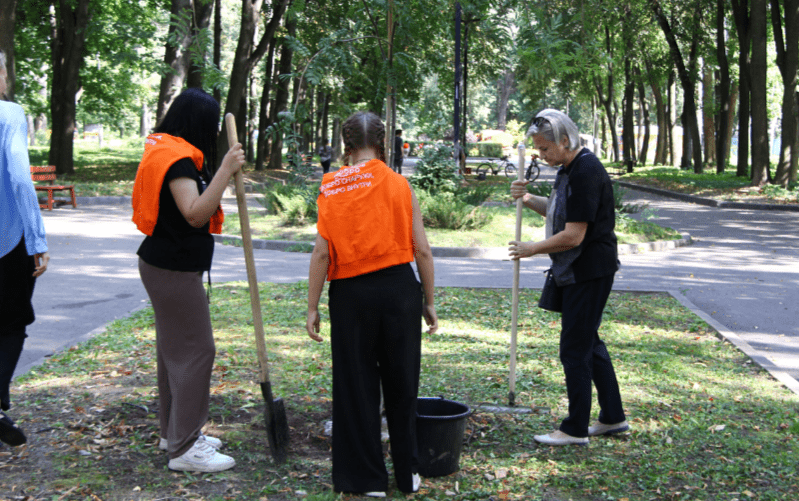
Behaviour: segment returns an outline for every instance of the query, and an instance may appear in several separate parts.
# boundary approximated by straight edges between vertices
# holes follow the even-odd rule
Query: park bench
[[[53,164],[46,166],[30,166],[31,177],[34,182],[39,181],[48,181],[50,184],[42,185],[35,185],[36,191],[47,191],[47,203],[40,202],[40,208],[46,208],[52,210],[54,203],[64,204],[71,203],[73,207],[77,207],[74,189],[74,185],[54,185],[53,182],[56,178],[55,172],[56,168]],[[55,200],[53,196],[53,191],[66,191],[70,191],[71,201],[61,200]]]

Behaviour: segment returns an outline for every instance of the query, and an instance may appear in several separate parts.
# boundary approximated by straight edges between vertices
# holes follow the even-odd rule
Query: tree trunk
[[[512,70],[506,70],[498,80],[497,107],[497,130],[505,130],[507,122],[507,115],[509,103],[509,99],[514,87],[514,74]]]
[[[329,121],[329,113],[331,97],[331,93],[326,93],[324,97],[324,102],[322,112],[321,135],[321,144],[324,144],[326,140],[330,137],[328,133]]]
[[[726,126],[725,145],[726,158],[731,158],[731,151],[732,139],[735,122],[735,114],[739,91],[739,82],[736,81],[731,84],[729,105],[728,109]]]
[[[254,40],[260,14],[260,8],[263,0],[242,0],[242,12],[239,36],[230,77],[229,89],[224,114],[231,113],[238,118],[240,116],[242,99],[246,93],[248,79],[252,69],[266,52],[290,0],[283,0],[272,4],[272,16],[264,29],[264,33],[257,45],[254,47]],[[218,140],[218,151],[227,151],[228,140],[225,128],[221,129]],[[240,135],[247,131],[239,130]]]
[[[342,141],[341,137],[342,129],[342,122],[340,117],[336,116],[333,119],[333,124],[331,138],[331,146],[332,146],[334,155],[333,156],[334,159],[341,159],[342,153]]]
[[[639,108],[641,117],[640,124],[642,124],[644,129],[643,139],[638,159],[641,166],[646,165],[648,155],[648,151],[650,139],[650,126],[649,109],[646,96],[644,80],[639,67],[635,66],[635,72],[636,82],[638,86],[639,100]]]
[[[716,92],[718,101],[716,139],[716,172],[720,174],[726,170],[729,148],[729,138],[728,133],[730,112],[732,108],[730,94],[730,88],[731,82],[729,70],[729,64],[726,51],[725,20],[725,0],[717,0],[717,38],[717,56],[719,67],[719,78],[717,83]]]
[[[704,157],[705,165],[712,165],[715,161],[716,142],[715,137],[714,104],[715,100],[714,91],[714,80],[712,71],[706,61],[703,67],[703,79],[702,84],[703,88],[702,105],[703,127],[703,139]]]
[[[674,134],[677,122],[676,109],[676,85],[674,73],[673,71],[669,73],[668,84],[668,117],[669,125],[667,130],[668,138],[668,147],[669,165],[676,166],[677,162],[676,147],[674,139]]]
[[[89,8],[90,0],[78,0],[74,3],[67,0],[59,0],[56,6],[51,47],[53,72],[51,94],[51,110],[52,130],[48,164],[56,166],[56,172],[60,174],[74,174],[73,151],[73,140],[75,128],[76,104],[76,97],[79,86],[79,72],[83,62],[85,41],[90,15]]]
[[[780,0],[771,0],[772,22],[777,53],[777,63],[782,76],[784,88],[782,106],[782,134],[779,161],[776,172],[774,182],[783,187],[787,187],[790,181],[797,181],[797,164],[799,164],[799,100],[796,93],[797,85],[797,71],[799,64],[799,0],[786,0],[782,2],[784,10],[784,23],[780,11]]]
[[[207,29],[210,24],[210,20],[214,5],[214,0],[194,0],[194,14],[192,18],[192,32],[195,39],[201,30]],[[203,72],[203,65],[199,65],[194,61],[189,60],[189,68],[187,80],[187,87],[196,88],[203,88],[203,83],[204,79]],[[205,59],[206,54],[203,54],[201,58]],[[195,53],[195,57],[200,56]]]
[[[736,175],[742,177],[750,175],[749,162],[750,115],[750,100],[751,96],[750,75],[750,48],[751,40],[750,27],[749,0],[731,0],[740,49],[739,60],[739,90],[738,155]]]
[[[7,88],[5,94],[5,98],[9,101],[14,101],[15,93],[15,62],[14,39],[17,0],[4,0],[0,5],[0,38],[0,49],[6,54]]]
[[[149,114],[149,110],[146,99],[142,99],[139,136],[143,138],[147,137],[149,135],[151,127]]]
[[[612,59],[613,49],[612,39],[609,27],[605,26],[606,49],[611,56],[607,65],[607,87],[606,96],[600,80],[595,81],[595,85],[599,102],[605,110],[612,142],[611,146],[613,154],[613,162],[620,162],[620,154],[616,126],[616,113],[614,112],[615,88]]]
[[[265,132],[271,124],[269,120],[268,109],[269,98],[271,89],[272,76],[274,61],[274,54],[278,39],[273,37],[269,46],[265,68],[265,75],[261,98],[259,106],[259,121],[256,151],[255,170],[259,171],[264,169],[264,162],[266,155],[268,139]]]
[[[684,92],[684,110],[683,115],[685,119],[682,127],[690,129],[691,136],[693,166],[696,173],[701,173],[703,169],[702,156],[695,96],[696,88],[693,69],[696,62],[696,55],[700,35],[699,30],[695,30],[692,37],[687,65],[683,57],[674,32],[660,5],[658,0],[650,0],[654,13],[668,43]],[[702,9],[700,5],[696,10],[696,17],[698,23],[701,19]]]
[[[250,79],[248,92],[249,108],[247,123],[247,161],[251,163],[255,162],[255,153],[256,145],[254,140],[257,129],[256,125],[259,111],[258,102],[255,95],[255,79],[251,74]]]
[[[655,102],[656,112],[656,116],[658,131],[654,161],[653,165],[664,165],[666,162],[666,157],[668,130],[669,125],[662,91],[659,84],[655,79],[651,69],[651,63],[646,61],[647,76],[651,91]]]
[[[751,31],[752,51],[750,67],[752,132],[752,186],[760,186],[768,182],[770,145],[769,140],[769,126],[767,108],[767,0],[751,0]]]
[[[165,72],[161,79],[156,114],[156,124],[160,124],[173,100],[181,91],[187,75],[189,62],[189,55],[188,48],[191,41],[190,36],[186,36],[175,42],[167,41],[165,45],[164,64]],[[184,18],[186,14],[192,12],[191,0],[172,0],[170,14],[171,22],[168,32],[168,38],[175,36],[177,29],[175,23],[180,19]]]
[[[222,5],[221,0],[215,0],[214,17],[214,31],[213,54],[213,62],[214,66],[217,70],[221,70],[221,54],[222,18],[222,13],[221,15]],[[213,90],[213,96],[218,103],[221,103],[221,88],[215,87]]]
[[[276,88],[276,95],[274,105],[270,111],[270,121],[273,125],[279,123],[279,113],[286,111],[289,95],[289,79],[285,78],[283,79],[279,78],[275,80]],[[283,132],[277,131],[271,140],[270,157],[267,169],[278,170],[282,169],[282,146]],[[285,38],[282,43],[278,76],[287,75],[291,74],[293,51]],[[286,22],[286,27],[289,37],[294,37],[296,33],[296,27],[297,23],[295,19],[291,19]]]
[[[632,72],[632,64],[630,58],[625,58],[624,66],[625,82],[624,87],[623,110],[623,119],[622,142],[624,165],[627,173],[633,173],[634,167],[636,160],[635,156],[636,152],[635,135],[634,115],[633,111],[635,99],[635,87]]]

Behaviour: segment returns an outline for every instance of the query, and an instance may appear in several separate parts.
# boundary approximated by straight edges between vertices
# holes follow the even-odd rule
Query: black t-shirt
[[[210,222],[199,228],[191,227],[179,210],[169,187],[169,182],[174,179],[185,177],[195,180],[200,194],[205,190],[205,183],[192,161],[188,157],[174,162],[165,176],[160,193],[158,219],[152,235],[145,237],[137,253],[147,264],[160,268],[175,271],[210,271],[215,241],[209,232]]]
[[[582,282],[614,274],[619,268],[617,249],[617,239],[615,233],[615,206],[611,181],[601,161],[590,151],[582,149],[568,167],[559,171],[556,183],[565,201],[565,217],[556,219],[555,233],[562,231],[566,222],[587,222],[587,229],[583,242],[576,248],[562,253],[552,254],[554,271],[558,285]],[[558,264],[565,265],[565,269],[559,270]]]
[[[402,161],[402,153],[403,141],[400,136],[395,136],[394,145],[394,164],[398,163]]]

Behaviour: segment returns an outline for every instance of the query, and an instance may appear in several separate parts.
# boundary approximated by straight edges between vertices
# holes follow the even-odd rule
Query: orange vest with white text
[[[134,184],[132,196],[133,214],[132,220],[140,231],[147,235],[151,236],[156,225],[159,211],[160,194],[164,179],[170,167],[176,162],[184,158],[191,159],[198,171],[202,172],[203,160],[203,153],[184,139],[166,134],[156,133],[146,137],[143,157],[138,168]],[[224,216],[220,205],[210,220],[209,233],[221,233]]]
[[[317,201],[319,214],[317,228],[321,236],[327,240],[330,259],[327,279],[331,280],[347,278],[410,262],[414,259],[412,234],[413,214],[411,189],[405,178],[387,167],[381,160],[372,160],[362,165],[345,166],[337,171],[324,175]]]

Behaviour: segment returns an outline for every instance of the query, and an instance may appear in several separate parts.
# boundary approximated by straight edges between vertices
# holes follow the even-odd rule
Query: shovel
[[[516,361],[518,318],[519,300],[520,264],[520,260],[513,260],[514,269],[513,274],[512,307],[511,353],[510,356],[510,365],[508,406],[512,407],[515,406]],[[522,196],[516,200],[515,241],[521,241],[521,230],[523,205]],[[517,172],[518,174],[517,181],[524,181],[524,173],[525,147],[523,143],[518,144],[519,155]]]
[[[248,280],[252,313],[260,371],[260,385],[262,394],[265,401],[265,421],[269,444],[273,458],[278,464],[286,461],[289,436],[289,432],[284,403],[281,398],[274,399],[270,382],[268,362],[265,346],[259,291],[253,254],[253,249],[242,173],[240,169],[235,175],[235,187]],[[234,114],[227,113],[225,118],[228,140],[231,147],[237,143],[237,134]]]

